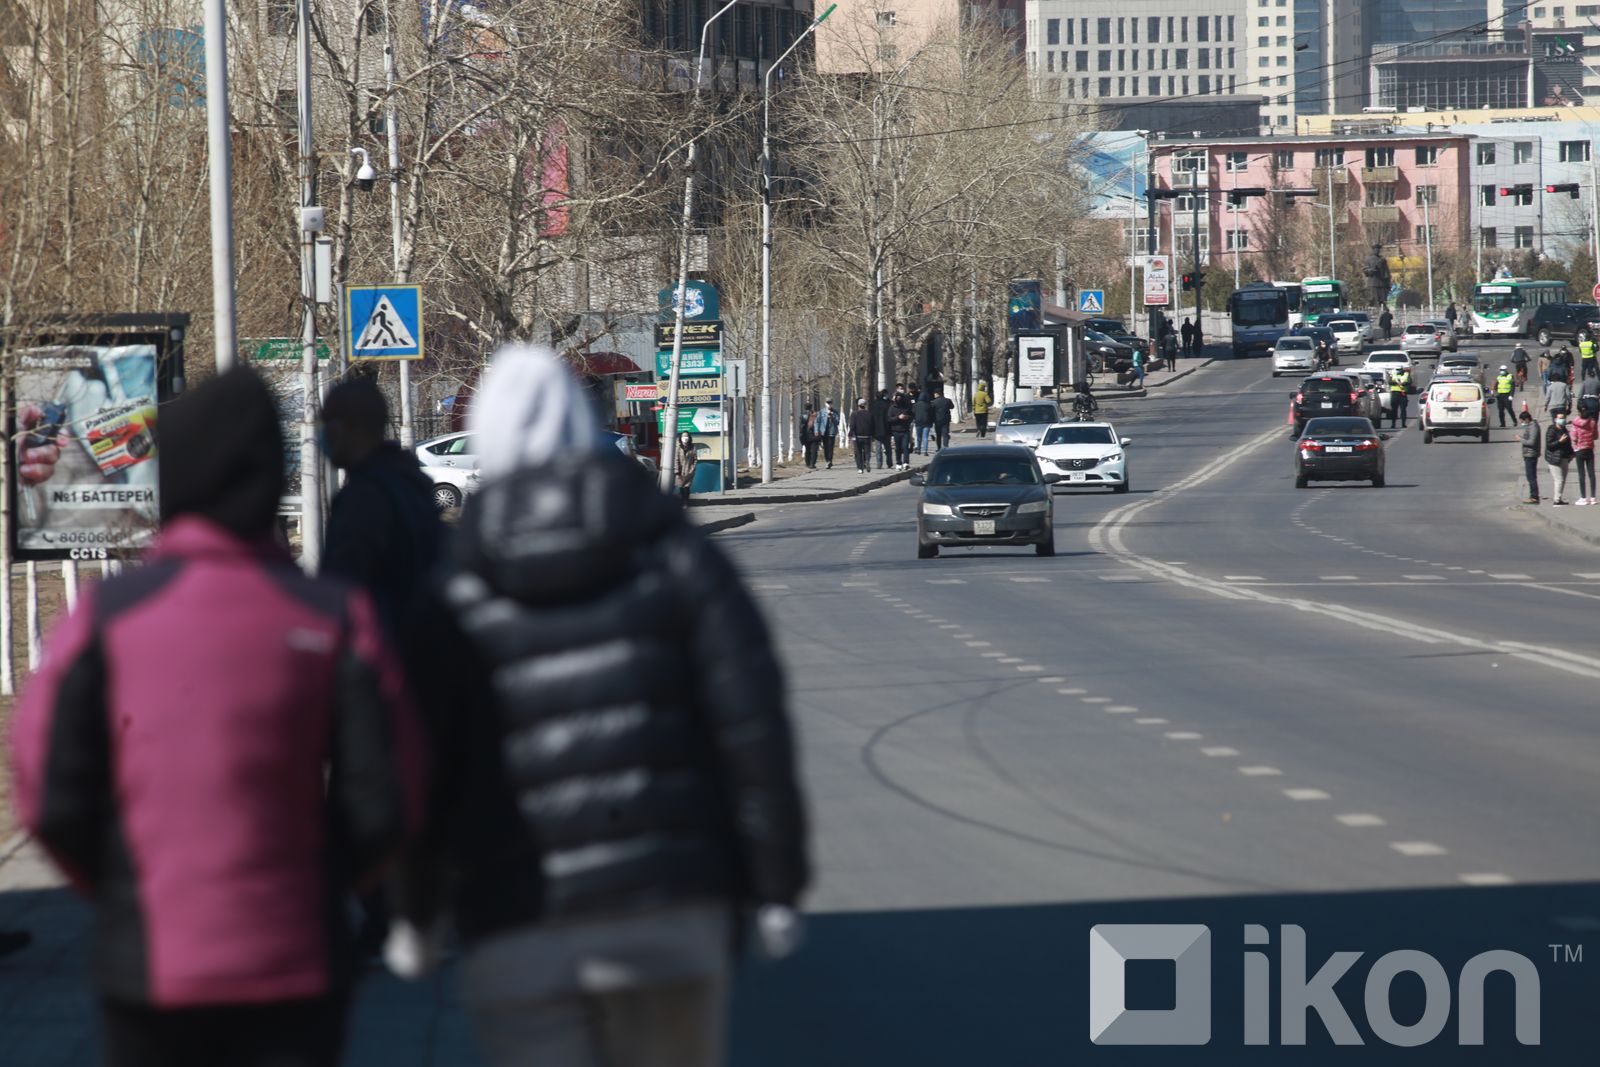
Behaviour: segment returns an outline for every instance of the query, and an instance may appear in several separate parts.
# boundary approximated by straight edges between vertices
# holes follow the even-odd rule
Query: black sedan
[[[1092,367],[1097,370],[1117,371],[1131,367],[1134,351],[1133,347],[1118,341],[1108,335],[1092,329],[1084,329],[1084,347]]]
[[[919,560],[937,557],[942,546],[1003,546],[1032,545],[1041,557],[1055,554],[1052,502],[1048,482],[1059,480],[1059,476],[1045,478],[1031,449],[1017,445],[986,445],[947,449],[939,453],[925,474],[912,477],[911,484],[922,487],[917,516]]]
[[[1385,486],[1385,457],[1383,443],[1389,435],[1380,434],[1369,419],[1361,417],[1311,418],[1295,444],[1294,476],[1296,488],[1304,488],[1313,480],[1369,480],[1374,487]]]

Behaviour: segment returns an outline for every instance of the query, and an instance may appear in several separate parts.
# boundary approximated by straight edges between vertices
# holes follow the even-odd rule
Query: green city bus
[[[1304,325],[1316,325],[1322,320],[1346,309],[1343,283],[1339,279],[1324,277],[1303,278],[1301,285],[1302,293],[1301,308]]]
[[[1528,336],[1530,320],[1538,307],[1545,304],[1568,302],[1567,282],[1534,280],[1525,278],[1496,278],[1476,285],[1473,291],[1471,325],[1473,335]]]

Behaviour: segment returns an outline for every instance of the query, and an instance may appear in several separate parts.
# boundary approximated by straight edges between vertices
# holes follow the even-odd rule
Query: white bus
[[[1288,315],[1288,324],[1291,331],[1303,323],[1302,301],[1303,291],[1302,284],[1298,282],[1283,282],[1274,281],[1267,283],[1283,291],[1287,297]]]
[[[1473,292],[1471,322],[1472,334],[1524,337],[1529,333],[1529,321],[1537,307],[1546,304],[1568,302],[1567,283],[1559,281],[1542,281],[1523,278],[1499,278],[1476,284]]]

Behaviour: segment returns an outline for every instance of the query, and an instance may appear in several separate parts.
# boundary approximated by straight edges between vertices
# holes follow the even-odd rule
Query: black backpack
[[[1600,416],[1600,396],[1590,395],[1583,395],[1578,398],[1578,412],[1587,417],[1593,417]]]

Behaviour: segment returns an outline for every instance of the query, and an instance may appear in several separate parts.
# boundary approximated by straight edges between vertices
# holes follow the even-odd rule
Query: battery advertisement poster
[[[152,343],[116,345],[69,344],[24,349],[16,353],[15,476],[18,556],[24,559],[102,559],[148,545],[158,524],[157,349]]]

